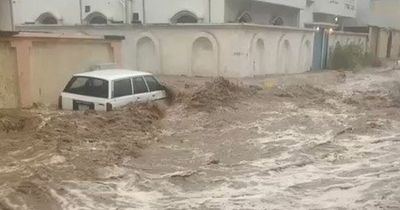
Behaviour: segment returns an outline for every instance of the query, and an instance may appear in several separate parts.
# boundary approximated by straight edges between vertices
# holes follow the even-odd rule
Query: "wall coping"
[[[21,30],[22,31],[32,29],[45,29],[50,31],[52,29],[115,29],[123,30],[135,28],[141,29],[152,28],[180,28],[185,29],[200,28],[223,29],[225,28],[230,29],[267,29],[276,30],[297,31],[310,32],[314,32],[317,30],[305,28],[301,28],[286,26],[263,25],[259,24],[239,23],[225,23],[223,24],[124,24],[102,25],[63,25],[57,26],[59,25],[54,26],[36,25],[22,25],[16,26],[17,30]]]
[[[121,42],[121,41],[126,38],[122,36],[93,36],[84,34],[76,33],[43,32],[19,32],[19,33],[8,36],[0,36],[0,41],[24,40],[37,41],[81,41],[104,42],[109,43],[114,42]]]
[[[359,33],[353,32],[339,31],[335,31],[331,33],[334,35],[345,35],[360,36],[364,36],[368,37],[370,35],[367,33]]]
[[[36,40],[40,39],[47,40],[51,39],[54,40],[54,39],[59,40],[91,40],[106,41],[107,39],[103,36],[91,36],[83,34],[75,33],[60,33],[54,32],[56,33],[36,32],[20,32],[18,33],[10,36],[6,36],[0,37],[0,40],[15,40],[19,39],[30,40]]]

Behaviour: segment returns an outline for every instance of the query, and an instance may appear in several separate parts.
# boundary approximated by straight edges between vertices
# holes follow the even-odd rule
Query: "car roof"
[[[129,77],[142,76],[151,75],[150,73],[146,72],[136,71],[124,69],[109,69],[105,70],[99,70],[81,73],[77,74],[74,74],[74,76],[88,77],[106,80],[110,81],[115,80],[121,79]]]

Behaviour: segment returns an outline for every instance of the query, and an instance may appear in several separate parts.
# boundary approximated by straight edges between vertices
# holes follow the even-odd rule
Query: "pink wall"
[[[17,62],[18,82],[19,104],[20,108],[27,108],[31,107],[33,103],[32,90],[32,58],[33,60],[32,52],[33,42],[37,41],[50,43],[59,42],[66,43],[87,42],[103,44],[105,43],[109,45],[109,46],[112,51],[112,60],[120,66],[122,65],[121,42],[117,40],[107,40],[99,38],[88,37],[82,36],[70,36],[49,34],[45,34],[42,36],[39,34],[30,35],[32,34],[20,34],[7,38],[0,38],[3,40],[9,41],[16,51]],[[68,57],[64,58],[68,60]]]

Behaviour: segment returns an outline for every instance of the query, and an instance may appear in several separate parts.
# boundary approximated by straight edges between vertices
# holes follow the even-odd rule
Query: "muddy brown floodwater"
[[[387,71],[382,72],[364,72],[355,74],[331,72],[259,79],[248,79],[227,81],[221,78],[211,81],[206,79],[179,77],[162,77],[163,81],[172,88],[176,101],[169,106],[148,104],[137,107],[132,106],[109,113],[86,112],[82,113],[63,112],[45,109],[22,111],[0,111],[0,209],[30,209],[34,210],[63,209],[192,209],[206,210],[227,209],[400,209],[400,71]]]

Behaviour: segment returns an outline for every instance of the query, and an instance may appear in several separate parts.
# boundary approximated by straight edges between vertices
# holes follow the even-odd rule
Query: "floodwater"
[[[124,155],[117,161],[94,165],[93,171],[86,173],[84,168],[77,168],[64,153],[42,148],[37,152],[34,145],[25,144],[17,150],[18,142],[6,152],[2,148],[2,153],[16,164],[6,164],[4,157],[0,169],[0,209],[184,209],[210,210],[215,209],[357,209],[400,209],[400,81],[400,71],[389,71],[378,73],[338,74],[334,73],[319,74],[316,82],[314,76],[275,78],[268,83],[263,80],[242,81],[265,87],[253,96],[244,96],[225,106],[218,106],[213,110],[201,111],[186,108],[185,103],[177,103],[166,110],[165,117],[157,123],[155,141],[140,148],[140,155]],[[169,79],[170,84],[185,84],[189,90],[197,88],[197,83],[190,78]],[[83,170],[82,175],[75,170]],[[68,177],[65,173],[75,174]]]

